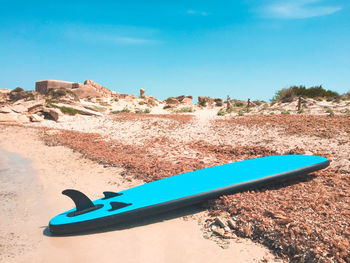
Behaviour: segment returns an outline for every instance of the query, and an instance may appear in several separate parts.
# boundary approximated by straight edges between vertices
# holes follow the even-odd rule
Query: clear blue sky
[[[346,0],[281,0],[181,1],[87,1],[6,1],[0,0],[0,88],[13,88],[20,86],[27,90],[33,90],[35,81],[45,79],[53,79],[82,82],[86,79],[91,79],[117,92],[138,94],[140,88],[146,89],[146,93],[162,99],[172,95],[199,95],[225,98],[227,94],[233,98],[270,99],[277,90],[293,85],[319,85],[343,93],[350,90],[350,2]]]

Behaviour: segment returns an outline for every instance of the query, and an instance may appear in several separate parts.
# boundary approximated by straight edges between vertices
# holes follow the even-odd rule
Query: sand
[[[122,176],[123,168],[106,167],[83,157],[82,155],[62,146],[48,147],[38,138],[36,130],[24,127],[10,126],[0,126],[0,190],[2,212],[0,216],[0,261],[5,262],[84,262],[109,261],[136,262],[260,262],[268,258],[275,261],[271,253],[264,247],[245,239],[239,239],[231,240],[227,249],[223,249],[212,241],[204,238],[198,222],[204,219],[206,212],[197,207],[192,207],[161,216],[155,217],[131,224],[127,224],[107,231],[67,237],[52,237],[46,228],[49,221],[55,215],[72,207],[72,201],[59,193],[64,189],[69,188],[79,189],[93,199],[100,197],[102,192],[106,190],[118,191],[144,182],[127,176]]]

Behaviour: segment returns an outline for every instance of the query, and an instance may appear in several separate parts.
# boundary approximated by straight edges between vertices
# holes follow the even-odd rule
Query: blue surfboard
[[[329,165],[329,159],[320,156],[298,155],[278,155],[245,160],[198,170],[173,176],[131,188],[117,193],[113,192],[104,192],[104,197],[93,202],[81,192],[69,189],[61,192],[73,199],[76,207],[52,218],[49,224],[50,231],[55,234],[66,234],[94,229],[112,225],[167,211],[218,197],[218,196],[244,190],[259,185],[323,169]]]

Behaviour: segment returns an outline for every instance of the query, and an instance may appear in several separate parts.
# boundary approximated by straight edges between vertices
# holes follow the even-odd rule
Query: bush
[[[290,114],[290,112],[288,111],[283,109],[281,112],[281,114]]]
[[[326,113],[328,113],[330,117],[333,117],[334,115],[334,111],[330,108],[328,107],[326,111]]]
[[[300,114],[304,113],[304,109],[302,107],[300,110],[299,109],[297,113]]]
[[[244,103],[239,101],[236,101],[234,104],[235,107],[243,107],[244,105]]]
[[[22,88],[18,87],[17,87],[9,93],[9,97],[11,101],[17,101],[22,99],[27,100],[34,100],[34,96],[33,92],[29,91],[24,91]]]
[[[205,107],[206,107],[207,103],[207,101],[205,100],[201,100],[199,103],[200,106]]]
[[[339,98],[340,96],[338,93],[330,90],[326,90],[320,85],[321,86],[316,86],[308,88],[304,86],[293,86],[289,88],[280,90],[276,93],[272,100],[272,102],[291,102],[296,97],[312,98],[316,99],[317,98],[322,98],[330,100],[333,100]]]
[[[23,92],[24,90],[20,87],[16,87],[15,89],[10,92]]]
[[[222,109],[220,109],[217,113],[218,116],[223,116],[227,113]]]
[[[47,95],[48,96],[53,97],[51,98],[56,99],[64,96],[68,94],[67,93],[66,89],[62,88],[57,88],[59,89],[49,89]]]
[[[223,102],[221,98],[216,98],[215,100],[214,98],[215,106],[219,107],[223,106]]]
[[[179,113],[192,112],[194,111],[192,107],[185,107],[175,110],[176,113]]]
[[[143,101],[139,101],[138,104],[140,105],[144,105],[146,103]]]
[[[70,107],[60,107],[61,112],[65,114],[71,115],[75,115],[79,112],[77,110]]]
[[[239,116],[243,116],[244,115],[243,110],[239,110],[238,114]]]
[[[125,107],[124,109],[120,110],[113,111],[110,113],[117,114],[123,112],[128,113],[131,111],[129,109]]]
[[[149,113],[150,113],[150,109],[146,108],[145,110],[140,109],[136,109],[135,112],[136,114]]]

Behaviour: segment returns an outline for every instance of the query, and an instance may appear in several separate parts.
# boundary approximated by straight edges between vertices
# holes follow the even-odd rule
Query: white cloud
[[[263,16],[275,18],[294,19],[301,19],[321,16],[328,15],[335,13],[341,10],[343,8],[340,6],[324,5],[321,0],[285,0],[284,2],[280,1],[272,3],[264,7],[260,10]]]
[[[206,16],[210,15],[210,13],[205,11],[201,11],[190,9],[189,9],[185,12],[189,15],[195,15]]]
[[[101,44],[109,44],[132,45],[153,44],[160,43],[160,41],[153,37],[159,32],[153,29],[139,27],[125,26],[117,26],[107,25],[91,26],[72,24],[66,24],[63,26],[59,26],[59,31],[65,37],[76,41],[80,41]]]

